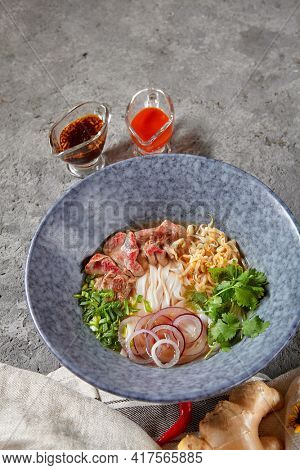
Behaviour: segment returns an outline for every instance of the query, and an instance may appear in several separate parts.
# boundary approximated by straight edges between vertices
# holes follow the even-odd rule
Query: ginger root
[[[283,406],[283,401],[278,391],[269,387],[263,381],[248,382],[233,390],[229,395],[229,401],[222,401],[217,404],[214,410],[206,414],[205,418],[200,422],[199,427],[201,439],[194,436],[186,436],[179,442],[178,449],[180,450],[191,449],[189,450],[220,449],[238,450],[247,449],[276,449],[283,448],[277,438],[270,437],[264,438],[262,442],[258,434],[258,427],[262,418],[270,412],[279,409]]]
[[[284,448],[281,440],[279,439],[275,436],[262,436],[260,439],[264,450],[284,450]]]
[[[194,434],[187,434],[178,444],[178,450],[210,450],[212,449],[208,443]]]
[[[298,375],[293,381],[290,385],[286,395],[285,424],[285,448],[288,450],[293,450],[300,449],[300,375]]]

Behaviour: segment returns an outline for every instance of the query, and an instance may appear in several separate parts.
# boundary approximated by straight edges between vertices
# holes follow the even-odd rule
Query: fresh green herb
[[[251,268],[244,271],[242,267],[234,263],[225,268],[211,268],[210,273],[212,278],[216,283],[212,296],[208,297],[204,293],[191,290],[186,291],[186,298],[189,306],[197,311],[202,311],[209,317],[210,321],[208,329],[208,342],[210,346],[210,353],[214,351],[219,347],[224,351],[228,351],[235,343],[239,341],[245,336],[253,338],[264,332],[268,327],[270,323],[268,321],[264,322],[258,315],[253,315],[252,312],[257,309],[260,300],[265,294],[265,287],[267,283],[267,279],[264,273],[255,270]]]
[[[83,311],[82,317],[84,322],[94,333],[103,346],[120,352],[121,346],[118,340],[118,330],[121,321],[128,316],[135,313],[140,310],[139,306],[144,305],[146,311],[151,312],[151,306],[149,302],[140,295],[123,301],[117,300],[113,290],[96,290],[94,287],[94,279],[90,276],[86,276],[80,293],[74,295]]]
[[[207,300],[207,297],[205,293],[193,290],[194,289],[187,289],[185,295],[187,302],[187,303],[191,309],[196,310],[199,308],[197,307],[204,305]]]
[[[268,322],[264,322],[260,317],[256,315],[256,316],[247,319],[243,321],[242,329],[242,333],[246,336],[253,338],[264,332],[268,327],[270,323]]]

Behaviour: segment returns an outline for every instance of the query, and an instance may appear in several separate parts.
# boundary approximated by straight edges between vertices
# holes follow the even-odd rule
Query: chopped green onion
[[[118,330],[121,321],[125,318],[136,313],[139,309],[141,303],[147,313],[152,311],[150,303],[140,295],[123,301],[117,300],[114,291],[110,289],[104,290],[99,290],[95,289],[95,285],[94,276],[87,275],[82,286],[81,292],[74,295],[83,311],[82,317],[84,322],[96,336],[102,345],[116,351],[120,351],[121,346],[118,340]]]

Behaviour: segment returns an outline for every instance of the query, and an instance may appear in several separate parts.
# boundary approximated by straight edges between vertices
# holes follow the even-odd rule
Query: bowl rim
[[[83,380],[97,388],[101,387],[90,377],[87,378],[74,361],[67,358],[54,347],[49,340],[38,323],[33,310],[30,298],[29,287],[29,267],[35,244],[35,242],[47,220],[49,215],[72,190],[80,185],[88,184],[89,180],[94,177],[97,171],[84,179],[76,182],[67,189],[50,207],[42,218],[31,241],[27,256],[25,267],[25,292],[27,304],[34,323],[41,337],[50,350],[56,357],[62,365]],[[294,321],[290,328],[286,339],[279,349],[265,356],[252,367],[247,367],[247,371],[240,373],[238,380],[233,380],[230,386],[226,386],[221,389],[213,386],[210,393],[193,392],[186,395],[185,391],[176,401],[192,401],[204,399],[223,394],[232,388],[237,386],[252,377],[267,365],[274,357],[278,355],[296,333],[300,320],[300,314],[299,318]],[[105,171],[107,168],[124,165],[126,162],[158,158],[179,157],[201,159],[214,165],[220,163],[232,169],[253,179],[260,185],[282,206],[295,228],[300,242],[300,226],[296,218],[288,207],[277,194],[272,191],[269,187],[255,176],[231,164],[215,158],[201,155],[178,153],[171,153],[167,154],[159,154],[143,156],[139,158],[134,157],[119,161],[105,167],[100,171]],[[142,396],[137,392],[129,390],[124,396],[124,390],[120,390],[113,386],[106,386],[101,389],[109,393],[132,399],[159,403],[170,403],[175,402],[174,398],[171,402],[166,398],[154,398],[153,394],[145,392]]]

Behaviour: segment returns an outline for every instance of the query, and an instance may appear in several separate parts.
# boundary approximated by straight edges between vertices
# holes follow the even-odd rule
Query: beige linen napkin
[[[158,449],[156,443],[137,425],[121,413],[94,399],[93,388],[76,377],[64,368],[57,370],[58,378],[66,373],[65,385],[42,375],[12,367],[4,364],[0,364],[0,449],[123,449]]]

